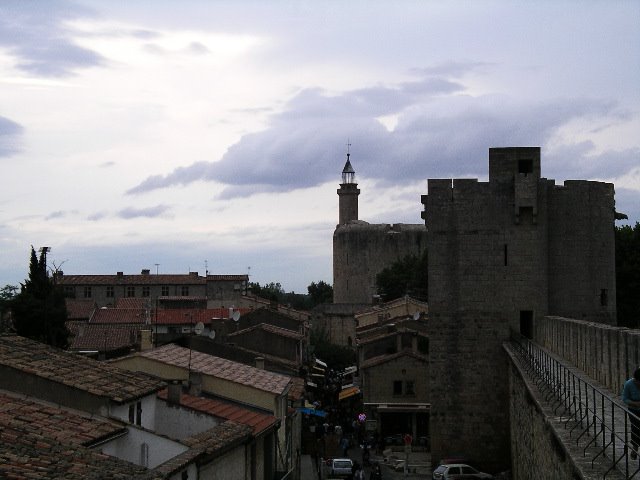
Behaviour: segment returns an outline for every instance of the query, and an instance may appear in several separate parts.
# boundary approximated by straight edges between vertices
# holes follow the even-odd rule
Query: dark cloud
[[[117,215],[123,219],[129,219],[143,217],[149,218],[153,218],[161,216],[167,212],[171,207],[164,205],[158,205],[153,207],[141,208],[137,208],[129,207],[119,211]]]
[[[289,101],[284,112],[271,117],[269,129],[246,135],[228,150],[220,161],[199,163],[177,169],[166,175],[153,175],[127,192],[138,193],[203,180],[215,181],[227,185],[220,198],[242,197],[263,192],[281,192],[314,186],[339,177],[344,162],[347,138],[351,138],[351,160],[358,175],[377,180],[383,185],[424,178],[486,175],[488,148],[503,146],[544,146],[560,128],[575,119],[604,118],[614,123],[627,115],[613,103],[587,99],[573,99],[534,104],[517,102],[507,96],[491,95],[475,97],[464,94],[464,86],[442,77],[426,76],[415,81],[402,83],[395,87],[379,86],[355,90],[332,96],[319,89],[305,89]],[[557,154],[543,159],[543,167],[563,178],[585,173],[599,176],[624,174],[632,167],[638,152],[606,152],[600,155],[592,155],[592,145],[565,147],[572,160],[567,162]],[[397,124],[392,131],[387,130],[376,118],[397,115]],[[451,71],[463,71],[463,66],[453,65]],[[589,168],[585,170],[584,163],[589,161]]]
[[[98,221],[102,219],[107,217],[107,214],[104,212],[98,212],[87,216],[87,220],[90,221]]]
[[[64,0],[52,2],[33,2],[17,0],[5,0],[0,3],[0,44],[9,48],[12,53],[18,57],[17,65],[20,69],[37,75],[58,77],[70,75],[77,69],[101,64],[103,60],[96,52],[80,47],[74,43],[64,23],[68,21],[95,15],[89,9]]]
[[[20,150],[20,145],[19,141],[23,130],[22,126],[4,117],[0,116],[0,157],[7,156],[15,153]]]

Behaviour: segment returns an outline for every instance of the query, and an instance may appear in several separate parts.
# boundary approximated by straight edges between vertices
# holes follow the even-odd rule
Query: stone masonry
[[[447,455],[463,453],[482,468],[491,471],[507,470],[510,464],[510,444],[508,362],[501,345],[514,329],[531,339],[537,322],[545,315],[556,315],[609,324],[615,324],[614,209],[613,184],[587,181],[566,181],[562,187],[542,177],[539,147],[490,148],[489,155],[489,182],[479,182],[474,179],[430,179],[427,194],[422,197],[429,252],[430,361],[432,459],[437,461]]]

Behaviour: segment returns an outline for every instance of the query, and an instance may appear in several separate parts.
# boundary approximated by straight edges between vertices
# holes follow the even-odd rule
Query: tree
[[[390,301],[408,295],[420,300],[427,301],[428,280],[427,276],[428,266],[428,254],[426,249],[420,257],[413,254],[408,255],[395,262],[376,275],[376,284],[378,294],[382,296],[384,301]]]
[[[324,303],[331,303],[333,299],[333,290],[332,286],[327,283],[323,281],[313,282],[307,287],[308,293],[310,297],[311,303],[311,307]]]
[[[615,234],[616,264],[616,297],[617,319],[618,325],[637,329],[640,321],[640,223],[636,222],[634,228],[628,225],[616,227]]]
[[[0,291],[0,333],[10,330],[10,322],[8,313],[10,312],[11,303],[15,297],[18,287],[14,285],[6,284]]]
[[[62,348],[67,348],[69,333],[65,325],[67,314],[64,296],[61,286],[55,283],[56,275],[50,276],[46,264],[46,251],[42,250],[39,259],[33,247],[31,247],[31,256],[28,279],[22,284],[20,293],[15,296],[10,303],[13,315],[14,326],[18,334],[38,341]]]

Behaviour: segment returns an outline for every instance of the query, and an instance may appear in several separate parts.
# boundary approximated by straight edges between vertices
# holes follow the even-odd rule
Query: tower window
[[[525,337],[529,339],[533,339],[533,311],[520,311],[520,334]]]
[[[600,305],[603,306],[607,306],[608,304],[608,290],[606,289],[601,289],[600,296]]]
[[[504,244],[504,266],[507,266],[508,264],[508,245],[506,244]]]
[[[533,160],[531,159],[522,159],[518,160],[518,173],[523,174],[528,174],[533,173]]]

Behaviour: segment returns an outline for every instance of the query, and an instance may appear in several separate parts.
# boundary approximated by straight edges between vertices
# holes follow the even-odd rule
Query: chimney
[[[140,333],[140,351],[144,351],[151,350],[153,346],[152,337],[152,330],[141,330]]]
[[[265,369],[265,361],[264,357],[255,357],[255,362],[256,368],[263,370]]]
[[[150,269],[142,269],[141,271],[141,275],[150,275]]]
[[[179,405],[180,403],[182,391],[182,380],[169,380],[168,384],[168,388],[167,401],[170,405]]]
[[[121,271],[117,272],[117,277],[123,277],[123,273],[124,272]]]

